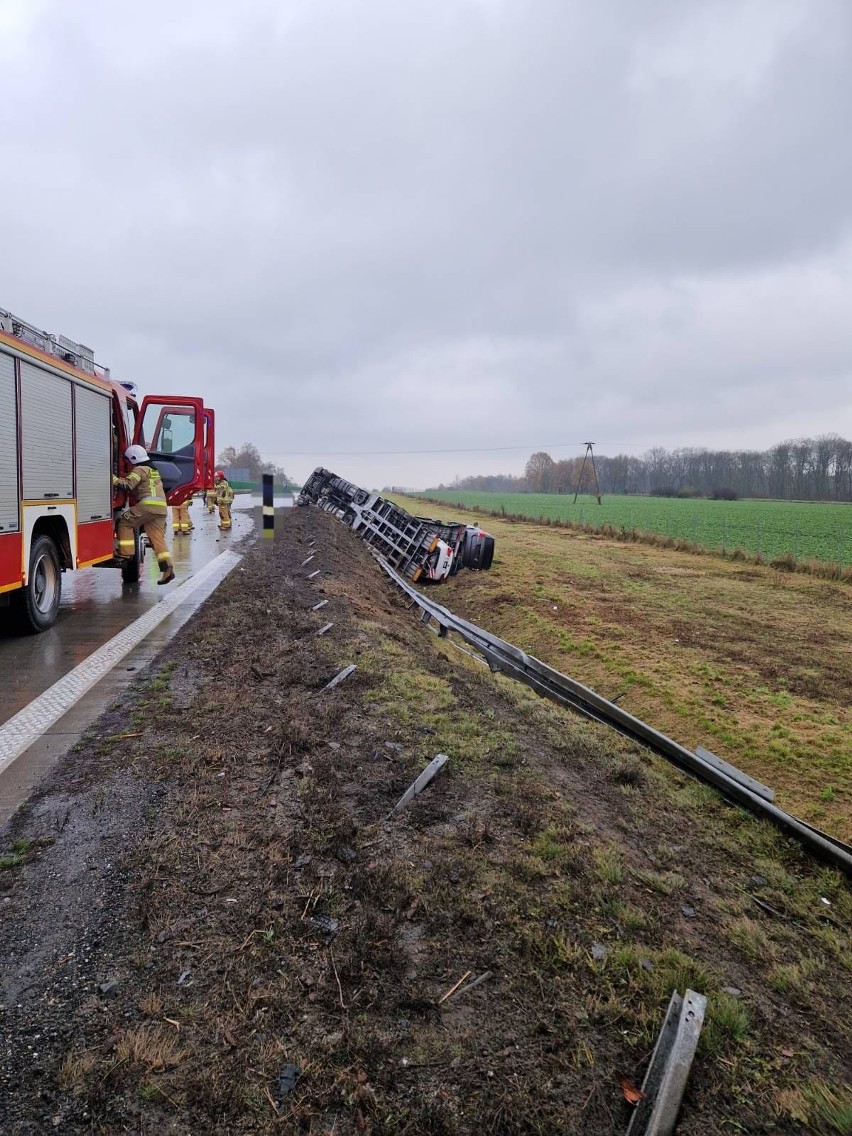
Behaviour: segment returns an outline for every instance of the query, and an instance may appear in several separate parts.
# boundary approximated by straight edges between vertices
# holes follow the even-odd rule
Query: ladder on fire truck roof
[[[67,362],[89,374],[105,378],[109,378],[109,369],[95,364],[93,349],[62,336],[56,336],[39,329],[7,311],[0,309],[0,330],[45,353]]]

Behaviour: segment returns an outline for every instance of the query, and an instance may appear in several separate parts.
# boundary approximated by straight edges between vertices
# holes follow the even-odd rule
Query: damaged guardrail
[[[642,1086],[642,1095],[625,1136],[671,1136],[674,1130],[704,1020],[707,1001],[704,995],[687,988],[683,996],[674,990]]]
[[[708,752],[707,758],[694,753],[595,692],[509,643],[497,637],[430,600],[397,573],[377,554],[377,562],[397,586],[407,594],[422,611],[424,624],[435,620],[442,638],[451,630],[476,649],[486,660],[493,671],[509,675],[546,697],[645,745],[689,775],[717,788],[725,798],[758,816],[766,818],[795,837],[813,854],[852,877],[852,847],[778,808],[769,798],[773,792]]]

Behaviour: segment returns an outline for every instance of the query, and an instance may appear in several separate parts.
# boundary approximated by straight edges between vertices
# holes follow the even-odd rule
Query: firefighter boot
[[[158,586],[167,584],[175,579],[175,574],[173,565],[170,559],[166,558],[160,561],[161,575],[157,582]]]

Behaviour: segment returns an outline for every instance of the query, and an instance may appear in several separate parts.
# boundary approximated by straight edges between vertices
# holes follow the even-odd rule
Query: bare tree
[[[259,481],[263,473],[272,475],[286,485],[291,482],[284,469],[264,460],[254,443],[246,442],[238,449],[233,446],[226,447],[218,456],[217,465],[235,469],[243,469],[248,470],[251,481]]]
[[[550,455],[542,451],[533,454],[527,462],[525,470],[525,479],[528,491],[546,493],[551,491],[553,478],[554,462]]]

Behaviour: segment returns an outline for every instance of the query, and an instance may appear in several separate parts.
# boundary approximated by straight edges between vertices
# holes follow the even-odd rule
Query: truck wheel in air
[[[50,536],[43,534],[36,537],[31,546],[27,586],[20,591],[19,613],[23,631],[30,633],[38,633],[48,629],[56,622],[61,596],[61,572],[58,551]]]
[[[139,531],[137,529],[134,533],[134,552],[133,557],[125,561],[121,568],[122,579],[124,584],[135,584],[139,583],[142,562],[144,554]]]

